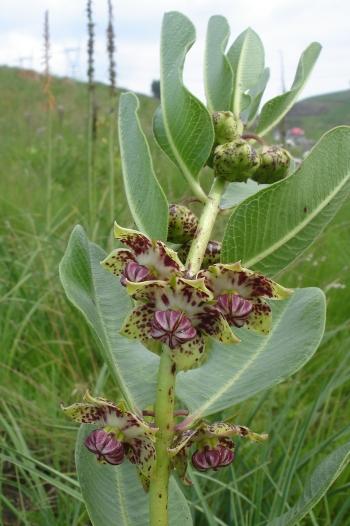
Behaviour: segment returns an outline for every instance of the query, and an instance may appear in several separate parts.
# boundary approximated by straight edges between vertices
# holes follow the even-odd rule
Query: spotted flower
[[[151,426],[136,415],[126,410],[123,403],[118,405],[101,397],[96,398],[86,393],[83,403],[76,403],[67,407],[62,407],[63,411],[76,422],[98,426],[98,429],[93,430],[85,440],[85,445],[90,452],[94,454],[99,462],[115,465],[120,464],[125,456],[131,463],[136,464],[143,485],[147,488],[155,461],[155,435],[157,428]]]
[[[201,422],[194,429],[186,430],[178,435],[173,446],[169,451],[173,460],[173,465],[184,482],[189,484],[190,482],[186,475],[189,458],[194,468],[200,471],[217,470],[226,467],[232,463],[235,457],[235,445],[231,438],[236,436],[258,442],[262,442],[269,437],[265,434],[258,434],[253,432],[248,428],[244,426],[222,422],[210,424],[206,422]],[[194,447],[194,452],[189,457],[188,452]]]
[[[116,276],[120,276],[122,285],[126,285],[126,281],[136,282],[141,282],[160,279],[163,280],[168,279],[172,274],[182,272],[184,268],[176,253],[160,241],[156,241],[152,240],[147,236],[135,230],[125,229],[115,223],[114,232],[116,238],[128,248],[114,249],[101,263],[103,267],[110,271]]]
[[[216,302],[216,308],[225,318],[229,324],[239,328],[243,326],[261,333],[266,334],[270,331],[272,319],[271,314],[271,308],[265,299],[274,300],[280,300],[288,298],[294,291],[283,287],[266,277],[243,267],[238,262],[233,264],[216,264],[209,267],[208,270],[199,272],[199,276],[205,279],[206,286],[212,293]]]
[[[224,317],[212,303],[212,293],[205,287],[204,279],[189,280],[178,276],[174,276],[167,281],[152,281],[141,283],[127,283],[127,290],[138,303],[134,309],[125,321],[121,331],[124,336],[142,341],[146,347],[156,352],[159,347],[154,345],[157,341],[171,348],[172,357],[179,369],[185,370],[200,365],[205,356],[206,337],[211,336],[224,343],[235,343],[239,341],[233,333]]]

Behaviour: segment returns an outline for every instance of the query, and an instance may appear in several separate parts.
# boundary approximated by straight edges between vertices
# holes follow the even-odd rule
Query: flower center
[[[121,464],[124,458],[124,447],[122,443],[114,438],[112,434],[107,432],[102,429],[97,429],[90,433],[85,440],[84,444],[89,451],[95,454],[99,462],[106,462],[113,465]]]
[[[152,279],[152,275],[150,273],[148,268],[133,261],[129,261],[126,265],[120,280],[122,285],[125,286],[127,280],[131,282],[141,282],[146,281]]]
[[[231,324],[235,325],[237,327],[242,327],[251,312],[252,312],[253,306],[251,302],[243,298],[237,294],[224,294],[218,296],[217,301],[216,307],[227,320]]]
[[[183,312],[168,309],[168,310],[155,312],[151,330],[151,334],[153,338],[160,340],[168,345],[172,349],[193,339],[196,337],[197,333],[190,320]]]

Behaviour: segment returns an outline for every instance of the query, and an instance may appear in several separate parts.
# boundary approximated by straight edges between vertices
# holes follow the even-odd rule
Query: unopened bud
[[[271,184],[284,178],[288,174],[291,158],[287,150],[277,146],[265,146],[262,150],[259,156],[260,158],[260,165],[252,177],[257,183]]]
[[[243,131],[243,123],[239,120],[235,119],[233,113],[229,111],[219,111],[212,114],[215,133],[215,144],[219,145],[234,141],[235,139],[239,138]]]
[[[254,172],[258,169],[260,161],[259,156],[253,147],[246,141],[242,139],[238,139],[235,141],[218,146],[215,150],[213,163],[215,175],[220,176],[231,182],[235,181],[240,182],[245,181],[254,174]]]
[[[169,207],[169,218],[168,237],[168,241],[175,243],[183,243],[192,240],[195,234],[198,224],[198,220],[191,210],[185,206],[177,204],[171,204]]]

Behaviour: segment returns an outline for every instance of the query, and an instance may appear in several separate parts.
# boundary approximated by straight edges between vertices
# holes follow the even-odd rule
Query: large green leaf
[[[326,458],[315,470],[304,486],[304,490],[302,495],[294,506],[283,515],[269,522],[267,526],[294,526],[317,504],[332,484],[340,475],[350,462],[350,441],[337,449]]]
[[[263,136],[278,124],[291,108],[295,102],[306,83],[316,62],[321,50],[321,46],[318,42],[313,42],[305,49],[300,58],[291,90],[270,100],[263,106],[256,132],[258,135]]]
[[[139,101],[134,93],[125,93],[120,96],[119,111],[119,139],[124,183],[127,199],[132,216],[139,230],[147,234],[154,239],[167,240],[168,222],[168,205],[167,200],[154,172],[150,150],[138,117]]]
[[[139,344],[120,336],[119,331],[127,313],[132,309],[131,301],[124,289],[113,275],[100,266],[100,262],[106,255],[104,251],[96,245],[89,242],[82,227],[76,226],[72,233],[64,256],[60,265],[60,277],[67,296],[72,303],[83,315],[95,334],[110,372],[131,407],[136,406],[144,407],[153,402],[156,388],[156,375],[159,359]]]
[[[179,374],[177,382],[177,394],[190,410],[194,419],[215,413],[240,402],[280,382],[301,368],[312,357],[320,342],[324,331],[325,317],[325,300],[323,292],[316,288],[297,289],[288,301],[271,302],[273,314],[273,328],[267,336],[258,335],[243,329],[238,332],[242,343],[233,346],[217,344],[213,344],[213,348],[206,363],[200,368]]]
[[[162,114],[166,135],[174,157],[183,174],[187,179],[193,188],[197,183],[194,179],[209,157],[214,139],[214,132],[211,117],[204,105],[186,89],[183,83],[182,75],[185,57],[195,40],[195,28],[188,18],[177,12],[169,12],[164,16],[162,28],[161,43],[161,96]]]
[[[250,103],[250,97],[245,96],[245,92],[257,84],[264,69],[264,49],[260,38],[250,27],[238,36],[232,45],[227,54],[229,60],[233,71],[234,77],[233,102],[233,111],[237,117],[240,115],[241,111],[245,109],[246,105]]]
[[[206,43],[204,76],[205,80],[205,89],[208,108],[210,112],[230,110],[231,106],[233,86],[233,75],[230,63],[225,54],[226,47],[230,34],[230,30],[228,22],[223,16],[215,15],[210,18],[208,24]]]
[[[91,426],[83,425],[79,430],[76,447],[76,462],[78,477],[83,497],[93,526],[145,526],[149,525],[148,514],[148,496],[144,491],[138,478],[135,466],[126,461],[117,467],[99,464],[93,454],[88,451],[83,444],[84,439],[91,430]],[[170,482],[169,499],[169,506],[170,526],[192,526],[191,514],[186,500],[176,481],[172,478]]]
[[[168,157],[177,167],[181,169],[174,154],[167,137],[163,119],[161,106],[158,106],[154,114],[153,121],[153,130],[154,136],[156,141],[160,147]]]
[[[342,126],[327,133],[312,150],[299,169],[287,178],[270,186],[242,202],[231,215],[224,236],[222,252],[223,262],[230,262],[241,260],[245,266],[257,269],[268,275],[273,275],[287,266],[311,244],[333,217],[343,202],[347,199],[350,189],[350,127]]]

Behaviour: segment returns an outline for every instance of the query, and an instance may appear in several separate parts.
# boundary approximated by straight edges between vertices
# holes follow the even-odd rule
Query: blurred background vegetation
[[[2,67],[0,71],[0,333],[1,348],[0,369],[0,515],[3,525],[60,526],[89,524],[77,483],[74,464],[74,445],[77,427],[66,421],[59,408],[60,402],[79,401],[86,389],[98,385],[110,398],[118,394],[102,363],[97,345],[81,316],[66,300],[58,275],[58,264],[64,252],[72,226],[78,223],[85,225],[91,238],[106,249],[111,246],[110,173],[112,159],[115,172],[114,215],[122,225],[132,225],[122,185],[115,115],[111,103],[118,102],[120,91],[101,84],[94,84],[94,115],[91,123],[91,85],[65,78],[51,78],[48,92],[47,77],[30,70]],[[291,287],[319,285],[327,295],[328,315],[326,332],[320,349],[304,369],[282,384],[231,410],[241,424],[248,425],[254,420],[254,430],[270,432],[272,438],[262,447],[240,447],[234,467],[215,474],[193,474],[195,485],[187,491],[197,526],[218,525],[257,526],[288,509],[302,492],[303,482],[325,455],[350,436],[349,414],[350,406],[350,317],[350,208],[346,203],[323,234],[305,254],[279,278],[279,282]],[[298,158],[327,130],[339,124],[350,124],[350,91],[315,97],[299,102],[286,118],[284,136]],[[160,101],[140,94],[142,124],[150,143],[157,175],[170,201],[186,196],[186,184],[152,139],[152,116]],[[350,525],[349,473],[345,473],[301,525],[342,526]],[[88,198],[89,172],[93,174],[94,211],[92,215]],[[222,215],[221,228],[228,218]],[[293,127],[303,130],[294,135]]]

